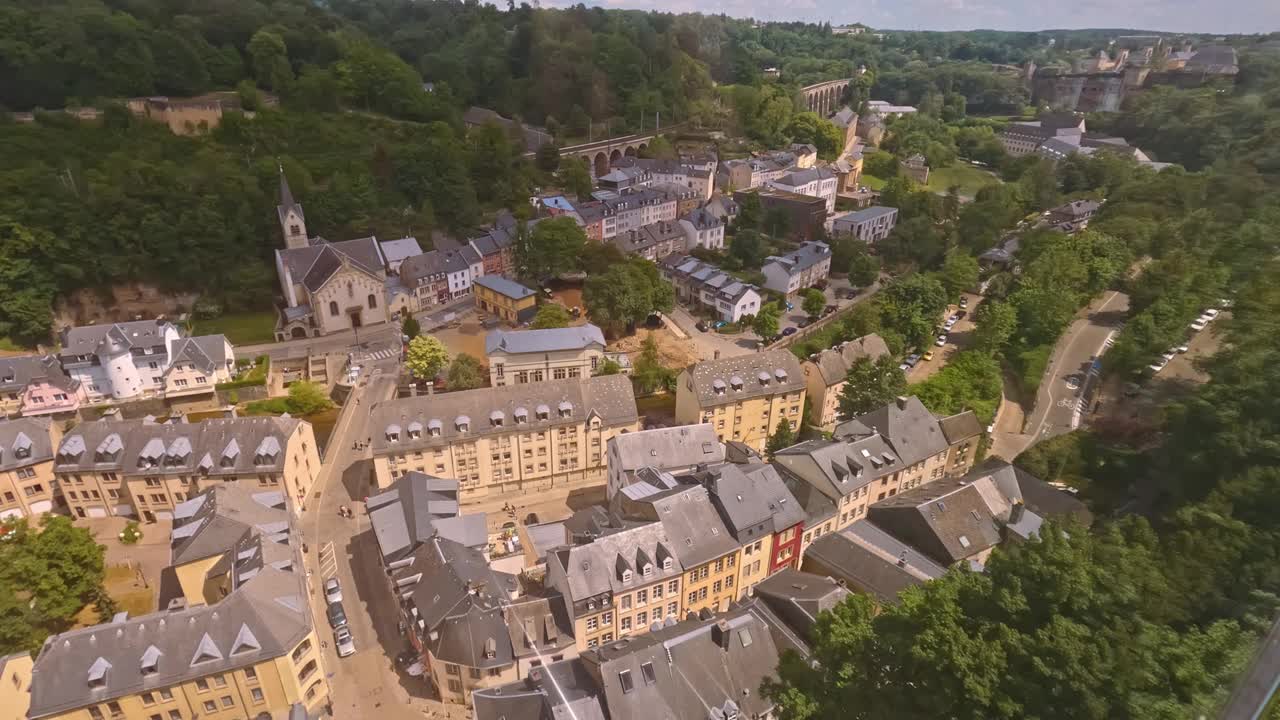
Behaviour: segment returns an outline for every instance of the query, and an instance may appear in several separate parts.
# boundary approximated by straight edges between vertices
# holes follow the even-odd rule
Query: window
[[[482,676],[481,670],[478,668],[470,668],[469,671],[470,678],[474,680],[479,680]]]
[[[553,378],[557,380],[561,380],[566,379],[567,373],[565,368],[554,368],[553,371]]]
[[[299,645],[295,649],[292,654],[292,660],[296,663],[304,654],[310,650],[311,646],[310,639],[305,640]]]
[[[585,626],[587,631],[590,632],[594,631],[598,629],[599,621],[597,617],[591,617],[586,620]]]
[[[619,673],[619,680],[624,694],[630,693],[634,688],[634,684],[631,675],[630,670],[624,670]]]
[[[91,720],[104,720],[104,716],[100,710],[95,706],[90,706],[88,710]]]
[[[163,719],[162,715],[158,714],[153,714],[148,717],[148,720],[163,720]]]
[[[252,700],[255,704],[265,702],[265,697],[263,691],[259,688],[251,688],[251,696]]]
[[[667,616],[676,616],[678,613],[678,602],[673,601],[668,604],[667,611]]]
[[[641,666],[642,677],[646,686],[650,686],[656,684],[656,676],[654,667],[652,662],[644,662]]]
[[[201,678],[197,679],[195,683],[199,692],[207,692],[210,688],[208,680]]]
[[[226,687],[227,683],[225,676],[219,675],[214,677],[214,685],[219,688]]]
[[[642,611],[637,614],[635,623],[637,627],[642,627],[647,624],[648,620],[648,616],[647,611]]]
[[[632,627],[632,617],[624,617],[621,621],[621,631],[625,633],[630,631]]]
[[[454,664],[446,664],[446,672],[448,675],[459,676],[460,674],[460,669],[458,665]]]
[[[155,698],[153,694],[149,692],[141,693],[141,699],[144,705],[151,705],[155,703]]]
[[[315,659],[310,659],[299,673],[298,677],[300,682],[304,681],[317,671],[317,663]]]
[[[163,689],[159,691],[161,699],[165,701],[173,700],[173,693],[168,689]]]
[[[112,716],[119,716],[123,714],[121,707],[117,701],[111,701],[107,703],[108,709]]]
[[[180,710],[169,710],[168,715],[169,720],[182,720],[182,716]]]
[[[602,620],[601,622],[605,625],[612,625],[613,621],[612,612],[605,612],[602,616]]]
[[[229,708],[234,706],[235,702],[233,698],[229,696],[223,696],[221,699],[222,706],[225,708]]]
[[[668,584],[668,591],[670,594],[674,594],[678,592],[679,587],[678,580],[671,580]]]
[[[663,596],[663,584],[658,584],[653,587],[653,597],[655,601],[660,601]]]
[[[339,310],[338,305],[336,301],[329,301],[329,309],[330,315],[335,317],[339,315]]]
[[[369,294],[367,297],[367,304],[369,309],[376,309],[377,307],[376,296],[373,294]]]
[[[203,702],[204,711],[208,713],[217,713],[217,706],[215,702],[211,700],[207,700]]]
[[[691,605],[697,602],[697,598],[698,594],[696,590],[689,593],[687,603]]]
[[[462,693],[462,685],[460,680],[455,679],[449,679],[447,682],[448,690],[453,693]]]
[[[632,606],[632,598],[629,594],[622,597],[620,606],[622,611],[630,610]]]
[[[647,589],[642,589],[637,592],[636,597],[636,603],[639,607],[645,605],[648,601],[648,593]]]

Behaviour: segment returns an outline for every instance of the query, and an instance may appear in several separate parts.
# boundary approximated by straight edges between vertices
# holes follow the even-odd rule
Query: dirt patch
[[[138,570],[124,565],[113,565],[106,568],[103,586],[107,594],[116,602],[117,612],[127,612],[130,618],[147,614],[156,611],[155,587],[147,584]],[[74,628],[87,627],[99,624],[101,619],[95,606],[91,604],[86,606],[75,616]]]
[[[451,355],[465,353],[479,360],[482,365],[487,365],[485,346],[485,337],[488,331],[482,326],[479,320],[473,317],[462,320],[456,327],[446,327],[431,333],[445,345]]]
[[[162,315],[172,318],[190,310],[199,295],[193,293],[171,294],[141,282],[113,286],[105,291],[89,289],[79,290],[59,300],[55,308],[55,327],[70,325],[76,326],[99,323],[153,318]]]
[[[638,358],[645,340],[650,336],[655,337],[661,362],[667,368],[683,368],[698,362],[700,358],[692,340],[678,338],[666,328],[656,329],[638,328],[635,334],[621,338],[609,345],[609,350],[617,352],[626,352],[633,362]]]

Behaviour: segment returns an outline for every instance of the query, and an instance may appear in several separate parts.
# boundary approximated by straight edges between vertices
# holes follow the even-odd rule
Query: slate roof
[[[380,244],[384,259],[388,265],[401,261],[423,252],[416,238],[412,237],[405,237],[400,239],[380,242]]]
[[[808,361],[816,367],[824,384],[829,387],[845,381],[849,370],[857,359],[865,357],[875,360],[890,353],[886,343],[879,335],[873,333],[841,344],[838,348],[824,350]]]
[[[902,470],[906,465],[880,435],[871,435],[866,437],[831,440],[809,440],[779,451],[774,456],[774,463],[784,472],[800,478],[834,501],[849,495],[876,480]]]
[[[676,538],[670,537],[662,522],[610,520],[611,525],[600,529],[602,533],[589,538],[580,533],[575,544],[552,551],[548,556],[548,562],[557,564],[563,571],[567,586],[562,589],[576,616],[586,611],[585,601],[646,586],[663,579],[678,577],[688,567],[681,562]],[[648,578],[643,571],[646,564],[653,566]],[[670,569],[666,569],[666,558],[671,558]],[[629,572],[629,578],[624,580],[624,571]]]
[[[516,656],[521,658],[554,654],[574,644],[572,621],[566,613],[564,599],[558,593],[547,596],[525,596],[507,605],[506,618],[510,642]]]
[[[437,277],[441,278],[447,274],[469,271],[471,263],[469,255],[478,254],[467,245],[456,249],[445,250],[441,249],[434,250],[405,259],[400,266],[400,276],[406,284],[411,286],[417,284],[422,280]]]
[[[20,394],[33,382],[46,382],[55,387],[71,393],[78,389],[80,383],[66,374],[55,355],[26,355],[0,358],[0,392]]]
[[[487,275],[476,279],[473,284],[483,287],[513,300],[521,300],[535,295],[534,291],[518,283],[503,277],[495,275]]]
[[[918,549],[938,563],[949,566],[975,556],[1001,542],[1000,524],[1008,518],[1012,503],[997,487],[991,478],[982,477],[972,480],[965,478],[942,478],[875,503],[868,510],[867,517],[886,532]]]
[[[491,569],[481,552],[435,535],[411,553],[411,562],[391,571],[391,580],[417,612],[416,631],[434,657],[441,661],[480,668],[499,667],[511,664],[515,657],[502,607],[512,599],[519,588],[515,577]]]
[[[1050,212],[1055,215],[1059,215],[1068,217],[1074,220],[1081,219],[1094,214],[1101,206],[1101,202],[1090,200],[1076,200],[1054,208]]]
[[[575,658],[530,669],[528,677],[518,682],[491,688],[478,688],[472,692],[474,720],[606,720],[607,716],[604,711],[595,681],[582,662]]]
[[[680,476],[678,480],[697,483],[707,490],[717,511],[731,534],[742,544],[751,543],[765,536],[777,533],[803,522],[805,518],[804,510],[788,490],[775,468],[770,464],[747,465],[723,464]]]
[[[280,174],[280,203],[277,207],[279,221],[283,224],[290,210],[294,211],[305,223],[305,216],[301,204],[297,203],[293,196],[285,174],[281,166],[279,176]]]
[[[311,245],[302,248],[280,249],[276,251],[289,269],[293,281],[301,284],[310,292],[317,292],[331,276],[342,267],[344,259],[354,267],[379,278],[385,274],[386,260],[375,236],[338,242],[331,242],[318,238],[312,239]]]
[[[846,105],[832,115],[831,122],[841,127],[847,127],[857,122],[858,116],[856,112]]]
[[[824,167],[813,167],[793,171],[772,182],[790,187],[799,187],[816,181],[831,180],[835,177],[831,171]]]
[[[816,487],[793,473],[785,470],[779,473],[784,483],[805,513],[805,529],[817,527],[837,515],[837,507],[833,499],[828,497]]]
[[[702,207],[702,209],[723,221],[730,216],[735,216],[738,211],[738,204],[730,197],[721,193],[714,193]]]
[[[750,291],[759,294],[759,290],[755,285],[741,281],[715,266],[688,255],[674,253],[658,261],[659,265],[671,274],[697,286],[700,291],[713,293],[716,297],[735,304]]]
[[[1003,494],[1010,499],[1023,502],[1029,510],[1043,517],[1058,519],[1073,518],[1086,525],[1092,523],[1092,516],[1086,505],[1072,494],[1058,489],[1021,468],[996,458],[990,458],[969,472],[965,478],[990,477]]]
[[[881,603],[895,603],[900,592],[908,588],[942,576],[946,570],[923,554],[892,536],[866,519],[861,519],[836,533],[829,533],[815,540],[805,551],[805,567],[832,573],[852,588],[872,595]]]
[[[693,365],[682,374],[683,389],[693,393],[698,405],[703,408],[739,402],[750,398],[796,392],[804,389],[804,380],[798,359],[788,350],[780,349],[745,355],[703,361]],[[723,392],[717,392],[721,387],[716,381],[723,383]],[[735,379],[740,380],[739,387],[735,387]],[[767,380],[760,379],[767,374]]]
[[[247,417],[227,419],[210,419],[195,423],[174,423],[158,424],[141,420],[132,421],[102,420],[82,423],[65,434],[56,453],[54,469],[60,472],[92,471],[97,472],[110,471],[129,476],[205,473],[211,476],[279,472],[284,468],[287,439],[302,421],[287,417]],[[270,438],[278,449],[271,456],[257,452]],[[183,444],[173,444],[183,438],[190,449],[184,452]],[[158,448],[158,457],[149,455]]]
[[[850,595],[848,589],[831,577],[785,568],[756,584],[753,589],[755,597],[766,605],[789,626],[807,638],[818,615],[822,612],[831,610]]]
[[[54,457],[50,434],[51,422],[46,418],[18,418],[0,420],[0,473],[48,461]]]
[[[724,224],[721,218],[705,208],[695,208],[684,215],[681,219],[688,222],[699,230],[707,230],[719,227]]]
[[[642,507],[649,507],[642,513],[628,514],[629,517],[659,520],[673,543],[677,560],[687,570],[732,552],[739,547],[713,505],[706,489],[699,485],[681,485],[671,489],[633,499]]]
[[[603,350],[606,344],[603,334],[598,326],[589,323],[584,325],[561,328],[515,330],[496,329],[486,334],[486,354],[491,356],[497,353],[509,354],[540,353],[586,349],[594,345]]]
[[[631,381],[625,376],[615,375],[488,388],[401,399],[380,403],[372,410],[370,424],[375,455],[397,454],[427,447],[442,446],[462,438],[472,438],[487,434],[523,432],[585,422],[595,412],[605,427],[635,422],[638,418]],[[490,420],[493,411],[502,412],[503,424],[495,427]],[[421,425],[420,437],[412,437],[409,425],[415,421]],[[569,417],[560,417],[559,406],[566,402],[571,408]],[[460,429],[457,420],[464,417],[470,421],[466,432]],[[439,424],[440,434],[433,436],[430,432],[432,420]],[[538,418],[538,408],[546,405],[547,419]],[[516,420],[516,410],[524,410],[526,419],[522,422]],[[394,427],[398,430],[398,439],[391,439],[388,431]]]
[[[901,397],[870,412],[838,425],[833,433],[836,438],[858,438],[878,433],[885,438],[905,465],[913,465],[929,457],[948,450],[948,444],[937,420],[915,396]]]
[[[889,215],[897,212],[896,208],[877,205],[850,212],[838,219],[843,223],[854,224],[858,224],[876,219],[882,216]]]
[[[662,221],[648,224],[636,229],[619,233],[610,240],[623,252],[629,254],[635,254],[652,247],[665,243],[671,243],[671,252],[679,253],[686,251],[685,242],[686,238],[683,227],[677,222]]]
[[[822,261],[831,257],[831,249],[826,243],[810,241],[802,244],[799,249],[782,256],[771,256],[766,258],[765,265],[776,264],[781,266],[784,271],[791,275],[796,275],[818,264]]]
[[[607,443],[611,470],[622,473],[632,472],[646,466],[662,468],[685,468],[700,464],[718,464],[725,460],[725,447],[719,440],[712,425],[707,423],[661,428],[625,433],[610,438]]]
[[[974,438],[982,434],[983,428],[975,413],[970,410],[950,416],[939,418],[938,424],[948,445],[954,445],[963,441]]]
[[[224,335],[218,334],[179,339],[174,346],[169,368],[172,368],[181,363],[190,363],[206,374],[212,373],[219,368],[226,369],[228,361],[233,361],[235,357],[229,357],[227,351],[229,342]]]
[[[763,717],[772,711],[773,704],[760,690],[763,680],[775,675],[779,654],[771,633],[760,617],[743,608],[705,620],[688,620],[584,652],[579,658],[593,676],[600,678],[600,692],[611,720],[647,720],[661,718],[700,720],[718,717],[712,711],[732,709],[738,717]]]
[[[463,516],[459,514],[458,480],[440,478],[414,471],[406,473],[396,480],[384,491],[366,499],[366,509],[384,561],[391,562],[399,559],[423,542],[436,535],[473,548],[484,548],[488,541],[485,513],[476,513]]]
[[[135,348],[164,349],[165,345],[164,333],[166,329],[177,327],[162,319],[116,323],[76,327],[68,329],[62,338],[62,348],[58,355],[66,361],[74,361],[74,356],[98,354],[102,350],[113,354]]]
[[[246,667],[289,654],[313,628],[305,580],[292,543],[287,506],[281,493],[258,493],[232,485],[218,485],[179,506],[185,514],[175,523],[174,562],[223,553],[225,559],[214,571],[234,569],[234,587],[227,596],[211,605],[180,607],[72,631],[47,638],[36,661],[32,683],[30,718],[43,718],[128,695],[174,686],[201,677]]]

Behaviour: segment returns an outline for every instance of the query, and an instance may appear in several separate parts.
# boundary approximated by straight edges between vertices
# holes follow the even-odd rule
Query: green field
[[[865,185],[873,190],[879,191],[884,187],[885,181],[875,176],[864,173],[859,177],[859,183]]]
[[[276,313],[272,311],[227,314],[213,319],[194,321],[191,335],[225,334],[233,345],[268,343],[274,341],[274,330],[276,322]]]
[[[973,197],[985,186],[998,184],[1002,181],[985,170],[961,163],[957,163],[951,166],[935,169],[930,172],[926,189],[934,192],[945,193],[953,186],[959,186],[959,194],[966,197]]]

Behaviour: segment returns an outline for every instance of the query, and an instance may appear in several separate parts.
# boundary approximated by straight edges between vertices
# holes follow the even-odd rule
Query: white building
[[[686,214],[679,222],[685,233],[687,239],[686,248],[701,247],[713,250],[722,250],[724,246],[724,237],[725,227],[723,222],[705,209],[699,208]]]
[[[822,198],[826,203],[828,213],[834,212],[838,183],[838,178],[828,169],[824,167],[813,167],[807,169],[795,170],[767,183],[770,187],[798,194]]]
[[[63,347],[58,356],[65,372],[83,386],[89,403],[171,395],[184,395],[199,391],[211,391],[216,383],[229,380],[234,363],[234,355],[229,342],[221,335],[184,338],[176,325],[162,319],[64,329],[61,339]]]
[[[761,268],[766,279],[764,288],[787,295],[791,295],[805,288],[812,287],[829,276],[832,256],[830,247],[823,242],[804,242],[799,249],[784,256],[769,256]]]
[[[850,212],[830,219],[830,229],[833,235],[850,234],[870,244],[887,238],[895,226],[898,213],[896,208],[884,206],[874,206]]]
[[[696,309],[700,307],[709,309],[720,319],[726,322],[737,322],[744,316],[757,314],[762,306],[762,300],[758,288],[752,284],[743,282],[713,266],[690,256],[670,255],[657,264],[665,279],[673,284],[677,301]]]

